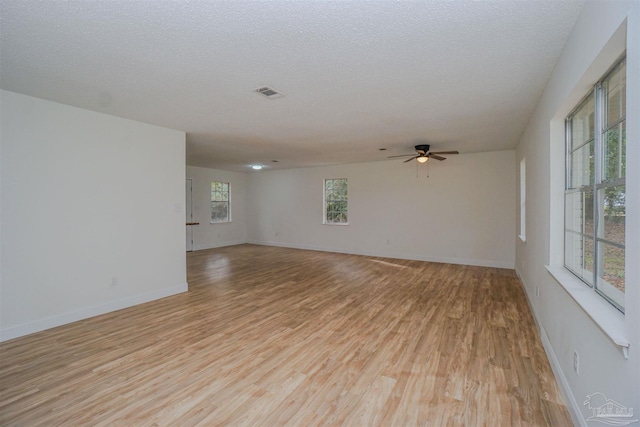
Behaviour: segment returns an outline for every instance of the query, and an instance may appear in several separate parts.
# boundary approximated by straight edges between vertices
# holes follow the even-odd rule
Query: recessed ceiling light
[[[386,148],[380,148],[377,150],[381,151],[385,151],[388,149]]]
[[[257,165],[258,164],[250,166],[252,167],[252,169],[256,170],[260,170],[264,167],[261,165]]]
[[[280,162],[277,160],[270,160],[275,163]]]

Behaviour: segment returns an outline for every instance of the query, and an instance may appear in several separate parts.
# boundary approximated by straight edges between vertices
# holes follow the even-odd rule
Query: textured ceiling
[[[0,0],[0,86],[4,89],[187,132],[187,164],[245,171],[251,162],[281,168],[380,160],[395,154],[411,153],[416,143],[431,143],[434,150],[485,151],[514,148],[537,102],[583,4],[582,0],[374,2],[208,1],[60,1]],[[252,91],[267,84],[286,95],[271,101]]]

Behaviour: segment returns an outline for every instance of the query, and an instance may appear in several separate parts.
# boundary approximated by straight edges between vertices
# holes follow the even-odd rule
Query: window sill
[[[551,275],[579,305],[585,312],[609,338],[612,342],[621,347],[625,358],[628,358],[628,350],[631,343],[626,336],[624,319],[624,315],[617,310],[574,275],[563,267],[544,266]]]
[[[225,224],[233,222],[230,220],[228,221],[211,221],[210,224]]]
[[[323,225],[336,226],[347,226],[350,224],[348,223],[336,223],[324,222]]]

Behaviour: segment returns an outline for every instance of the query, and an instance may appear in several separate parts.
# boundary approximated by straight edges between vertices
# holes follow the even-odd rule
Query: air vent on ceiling
[[[253,91],[264,96],[269,99],[275,99],[283,97],[284,95],[274,89],[267,86],[265,86],[258,88]]]

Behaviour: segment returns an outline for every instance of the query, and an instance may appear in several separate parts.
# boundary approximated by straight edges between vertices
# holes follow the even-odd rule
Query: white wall
[[[429,166],[430,178],[426,176],[427,167],[421,166],[417,178],[415,163],[403,164],[401,160],[299,169],[257,172],[249,174],[249,215],[248,240],[253,243],[388,257],[513,268],[515,223],[515,151],[452,155],[445,162],[430,161]],[[323,225],[323,181],[327,178],[348,178],[349,204],[349,226]]]
[[[186,272],[184,226],[185,133],[59,104],[6,91],[1,91],[1,208],[2,251],[1,279],[1,340],[8,339],[150,300],[186,291]]]
[[[199,250],[232,245],[246,243],[247,202],[247,173],[233,172],[191,166],[187,166],[187,178],[192,179],[192,195],[193,221],[200,224],[192,227],[193,231],[194,250]],[[230,182],[231,192],[231,223],[211,223],[211,198],[210,185],[212,181]]]
[[[527,164],[526,191],[527,207],[526,222],[527,236],[526,243],[516,240],[516,268],[523,281],[541,332],[542,339],[559,382],[562,386],[576,424],[587,425],[586,418],[593,414],[583,403],[588,395],[599,392],[627,407],[634,407],[636,420],[640,406],[640,261],[640,169],[632,166],[640,164],[640,2],[634,0],[613,2],[587,1],[517,149],[516,163],[524,157]],[[564,118],[615,60],[624,48],[625,38],[627,51],[627,121],[627,182],[626,315],[621,315],[595,295],[596,302],[604,304],[586,312],[557,280],[550,275],[544,265],[562,266],[563,259]],[[594,321],[593,314],[598,314],[611,323],[619,334],[630,341],[629,359],[625,359],[623,349],[614,343]],[[573,372],[573,351],[579,352],[580,373]],[[541,295],[536,296],[536,287]]]

